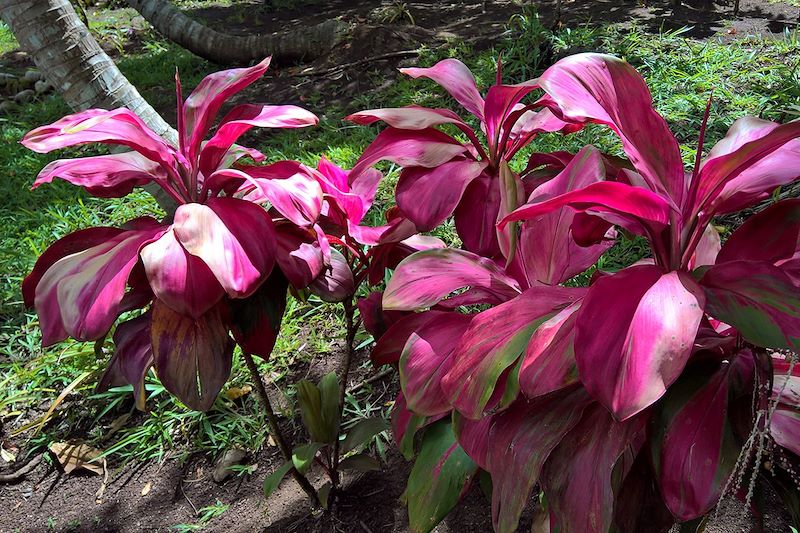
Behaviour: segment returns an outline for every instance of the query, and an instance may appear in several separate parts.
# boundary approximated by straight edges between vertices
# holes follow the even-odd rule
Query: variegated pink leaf
[[[421,251],[410,256],[399,264],[387,286],[383,300],[383,309],[398,310],[417,310],[433,306],[456,290],[467,287],[484,289],[489,297],[488,303],[497,303],[505,301],[521,293],[517,282],[507,275],[494,262],[466,251],[446,248]]]
[[[770,425],[770,433],[772,437],[778,445],[783,447],[795,454],[800,456],[800,412],[797,407],[780,404],[773,414]]]
[[[483,111],[484,101],[477,88],[474,77],[466,65],[456,59],[449,58],[443,60],[428,68],[413,67],[400,69],[400,72],[413,78],[426,77],[434,81],[447,91],[451,96],[469,112],[482,121],[484,117]]]
[[[511,533],[517,530],[520,515],[530,498],[530,492],[539,479],[543,466],[552,452],[570,430],[578,424],[584,411],[592,400],[581,387],[574,387],[569,390],[542,397],[532,401],[518,400],[508,409],[492,417],[492,422],[488,433],[489,445],[487,457],[487,467],[493,481],[492,500],[492,517],[495,531],[499,533]]]
[[[43,346],[48,346],[69,336],[82,341],[99,339],[107,333],[122,311],[121,305],[130,273],[138,261],[138,252],[143,245],[157,238],[165,231],[165,227],[158,225],[147,229],[123,231],[105,241],[64,257],[53,263],[42,276],[35,290],[35,306],[40,319]]]
[[[376,343],[370,355],[373,364],[378,366],[397,363],[410,336],[416,331],[424,327],[429,322],[440,318],[444,315],[451,314],[447,311],[432,310],[419,313],[411,313],[401,318],[391,325]]]
[[[253,127],[264,128],[299,128],[313,126],[318,123],[318,118],[312,113],[302,108],[292,105],[282,105],[276,106],[268,105],[242,104],[234,108],[224,116],[214,136],[201,148],[199,164],[201,171],[208,176],[219,167],[219,163],[238,138]]]
[[[411,105],[406,107],[396,108],[388,108],[365,110],[349,115],[345,119],[360,125],[368,125],[381,120],[391,127],[408,130],[421,130],[444,124],[450,124],[467,127],[457,114],[448,109],[442,108],[435,109]]]
[[[580,308],[576,326],[575,355],[581,380],[591,395],[612,412],[618,420],[624,420],[638,413],[660,398],[681,373],[692,351],[693,344],[703,315],[704,301],[703,292],[688,274],[675,271],[665,274],[655,264],[630,267],[614,274],[600,278],[591,286]]]
[[[505,393],[500,389],[503,374],[515,365],[526,347],[533,333],[543,322],[581,297],[585,293],[585,289],[541,286],[529,289],[514,299],[482,312],[475,316],[455,349],[452,366],[442,380],[442,388],[455,409],[468,418],[477,419],[488,409],[494,408],[500,394]]]
[[[652,97],[643,78],[630,64],[613,56],[590,53],[571,55],[559,61],[541,75],[538,82],[549,98],[544,102],[560,117],[573,122],[594,122],[607,125],[619,135],[625,152],[652,192],[663,194],[677,205],[681,205],[686,191],[686,186],[683,165],[677,142],[663,119],[652,107]]]
[[[356,288],[352,272],[344,256],[336,250],[331,250],[331,259],[330,264],[309,286],[310,291],[320,297],[323,301],[330,302],[339,302],[351,297],[354,293]]]
[[[245,172],[233,169],[229,169],[217,171],[212,177],[222,174],[235,176],[244,174],[248,177],[239,192],[252,189],[243,196],[244,200],[255,203],[269,203],[279,213],[298,226],[309,226],[317,221],[322,209],[322,190],[317,182],[305,173],[299,172],[281,179],[265,178],[259,178],[259,169],[264,167],[251,167]]]
[[[63,159],[54,161],[45,166],[39,174],[32,188],[51,182],[55,178],[59,178],[86,189],[93,196],[109,198],[126,196],[136,187],[153,181],[162,183],[166,178],[166,172],[159,164],[146,158],[137,152],[132,151],[123,153],[73,159]]]
[[[175,311],[195,318],[204,314],[221,300],[225,293],[222,287],[204,261],[198,257],[187,252],[176,238],[174,230],[170,229],[159,238],[143,247],[140,253],[149,283],[156,297]]]
[[[309,229],[299,227],[287,222],[275,224],[277,244],[276,261],[278,266],[293,287],[300,289],[307,287],[321,274],[325,267],[323,253],[314,231]]]
[[[416,329],[409,337],[404,347],[399,363],[400,381],[408,409],[420,415],[431,416],[449,412],[451,408],[447,397],[441,387],[441,379],[450,369],[454,354],[454,350],[459,343],[461,336],[470,324],[471,316],[454,312],[452,313],[443,313]]]
[[[750,117],[743,117],[733,125],[725,138],[713,148],[692,185],[693,202],[691,213],[702,211],[709,216],[738,210],[768,197],[776,188],[800,177],[800,172],[796,169],[800,161],[800,122],[792,122],[783,125]]]
[[[576,302],[540,325],[533,334],[525,350],[519,373],[519,383],[521,392],[529,398],[535,398],[566,387],[578,381],[578,373],[574,353],[575,326],[580,302]]]
[[[758,346],[777,349],[800,350],[800,296],[796,285],[780,268],[763,261],[722,261],[707,270],[700,281],[707,298],[706,311],[719,320],[736,328],[746,340]]]
[[[463,248],[469,251],[487,258],[495,257],[501,253],[496,228],[501,200],[500,181],[497,176],[485,171],[481,174],[468,185],[454,213],[454,220],[457,232],[462,241]]]
[[[415,223],[419,231],[431,231],[453,213],[460,201],[468,185],[483,172],[488,163],[469,159],[457,158],[433,168],[427,168],[419,166],[405,168],[401,173],[396,188],[396,201],[405,216]]]
[[[173,228],[177,239],[187,252],[198,257],[204,261],[228,295],[233,298],[247,297],[254,292],[271,271],[275,261],[276,240],[274,227],[267,213],[257,205],[237,198],[212,198],[205,205],[194,203],[179,206],[175,214]]]
[[[205,77],[197,86],[183,104],[182,109],[183,122],[186,136],[182,145],[186,147],[190,160],[194,160],[199,152],[201,142],[211,127],[220,109],[226,100],[261,77],[266,71],[272,58],[267,58],[252,67],[226,70],[213,73]]]

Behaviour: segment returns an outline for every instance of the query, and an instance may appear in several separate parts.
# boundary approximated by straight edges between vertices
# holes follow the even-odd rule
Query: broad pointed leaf
[[[722,262],[739,260],[760,261],[765,261],[779,266],[789,260],[796,257],[800,254],[800,199],[788,199],[772,205],[766,209],[748,218],[730,237],[720,251],[717,261]]]
[[[164,387],[190,408],[202,411],[209,410],[230,374],[232,364],[233,342],[230,338],[219,306],[211,309],[201,317],[195,318],[187,317],[175,312],[157,299],[153,304],[151,325],[150,329],[155,369]]]
[[[481,120],[484,119],[483,109],[484,102],[477,88],[474,77],[468,68],[459,60],[450,58],[440,61],[433,66],[428,68],[413,67],[400,69],[400,72],[413,78],[426,77],[434,81],[447,91],[451,96],[469,112]]]
[[[117,384],[111,382],[115,373],[119,378],[121,382],[132,385],[137,409],[145,410],[145,393],[144,382],[146,375],[153,363],[153,355],[150,332],[151,314],[149,312],[124,322],[117,327],[113,337],[115,346],[115,350],[107,369],[97,386],[97,391],[104,391]]]
[[[173,227],[175,235],[186,251],[204,261],[228,295],[233,298],[246,297],[253,293],[270,273],[274,264],[276,244],[274,226],[264,210],[255,204],[235,198],[212,198],[204,205],[195,203],[180,205],[176,211]]]
[[[708,269],[700,280],[707,297],[706,309],[709,314],[736,328],[746,340],[758,346],[796,351],[800,350],[800,294],[795,284],[780,268],[764,261],[729,261],[720,263]]]
[[[588,391],[620,420],[629,418],[658,400],[681,373],[692,351],[693,343],[703,315],[704,295],[691,276],[678,272],[664,273],[655,265],[632,266],[613,275],[600,278],[591,286],[579,310],[575,341],[575,355],[581,380]]]
[[[352,272],[346,260],[342,254],[336,250],[331,250],[331,265],[325,268],[322,272],[309,286],[310,291],[319,296],[323,301],[330,302],[340,302],[352,296],[355,291],[355,283]]]
[[[398,310],[411,310],[431,307],[455,291],[467,287],[483,289],[489,303],[499,303],[518,295],[520,291],[518,283],[506,274],[493,262],[470,252],[454,249],[434,249],[418,252],[410,256],[399,264],[387,286],[383,300],[383,309]]]
[[[408,505],[409,521],[410,530],[415,533],[426,533],[432,530],[452,509],[459,501],[473,475],[477,472],[477,465],[468,457],[457,443],[450,423],[443,421],[427,427],[422,443],[420,452],[410,473],[406,490],[403,496]]]
[[[474,317],[456,349],[452,367],[442,380],[442,387],[454,407],[464,416],[475,419],[480,417],[486,409],[494,407],[490,402],[504,372],[515,364],[525,349],[535,329],[557,312],[573,303],[585,293],[583,289],[555,287],[536,287],[528,290],[512,300],[480,313]]]
[[[283,315],[285,311],[288,285],[286,278],[280,272],[274,271],[250,297],[243,299],[233,299],[229,300],[230,316],[230,328],[234,338],[244,352],[257,355],[265,359],[269,357],[276,342],[278,336]]]

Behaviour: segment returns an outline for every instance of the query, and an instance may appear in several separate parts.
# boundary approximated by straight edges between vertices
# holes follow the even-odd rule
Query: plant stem
[[[278,422],[260,375],[251,354],[243,351],[243,357],[252,379],[262,406],[266,413],[270,430],[284,457],[287,462],[292,462],[292,455],[291,446],[281,432]],[[307,495],[315,508],[320,507],[320,501],[317,492],[305,476],[296,469],[292,468],[291,473],[295,479]]]
[[[355,308],[353,301],[353,297],[350,297],[343,301],[346,323],[346,349],[344,365],[342,371],[339,381],[339,419],[341,425],[341,419],[343,415],[348,378],[355,350],[354,343],[356,332],[358,326],[354,320]],[[332,473],[332,485],[335,489],[339,482],[339,475],[338,468],[340,456],[340,440],[337,438],[334,444],[333,459],[331,471]]]

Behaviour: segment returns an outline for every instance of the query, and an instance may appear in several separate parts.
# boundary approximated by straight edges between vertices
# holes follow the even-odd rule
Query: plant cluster
[[[269,63],[208,75],[184,102],[178,81],[178,143],[173,147],[154,134],[130,110],[86,110],[30,132],[22,143],[39,153],[84,143],[121,144],[133,151],[53,162],[41,171],[34,187],[60,177],[98,196],[126,196],[134,187],[155,183],[178,204],[164,221],[144,216],[119,227],[88,228],[61,238],[43,254],[22,286],[26,303],[37,308],[46,346],[67,338],[99,342],[112,332],[116,348],[99,388],[132,383],[139,408],[145,408],[144,378],[152,367],[165,388],[193,409],[208,410],[229,376],[234,345],[239,344],[286,462],[264,481],[268,495],[290,471],[316,504],[325,505],[340,486],[340,469],[370,470],[378,464],[362,450],[384,427],[381,419],[366,419],[342,436],[341,421],[357,329],[362,326],[378,341],[370,354],[374,365],[396,365],[402,391],[394,403],[391,428],[402,454],[415,460],[405,495],[412,531],[430,531],[457,503],[473,480],[489,479],[495,530],[514,531],[536,485],[552,531],[660,530],[705,516],[727,495],[750,501],[765,451],[774,457],[766,478],[791,500],[790,484],[800,453],[800,378],[792,354],[800,350],[800,200],[781,200],[752,216],[723,242],[713,218],[769,201],[775,190],[800,178],[800,121],[780,124],[752,117],[737,119],[723,139],[703,155],[709,100],[692,166],[686,170],[677,143],[636,69],[611,55],[579,54],[558,61],[535,80],[505,85],[499,63],[495,83],[481,94],[469,69],[455,58],[401,72],[437,82],[470,116],[466,120],[451,110],[413,106],[366,110],[346,117],[357,124],[386,123],[349,172],[322,158],[315,169],[292,160],[263,164],[265,155],[234,143],[252,127],[293,128],[315,125],[316,116],[296,106],[237,105],[223,117],[210,139],[204,141],[224,101],[262,75]],[[301,299],[310,293],[342,306],[347,324],[342,374],[297,383],[297,400],[310,442],[293,448],[281,433],[251,354],[268,358],[274,346],[289,293]],[[619,136],[624,154],[608,154],[589,144],[576,152],[521,153],[540,135],[569,135],[590,124],[606,125]],[[372,166],[386,159],[401,167],[393,205],[379,227],[363,224],[383,175]],[[646,241],[651,255],[611,273],[597,269],[603,255],[621,237]],[[457,249],[426,235],[452,217],[462,245]],[[316,490],[304,476],[315,462],[331,480]]]

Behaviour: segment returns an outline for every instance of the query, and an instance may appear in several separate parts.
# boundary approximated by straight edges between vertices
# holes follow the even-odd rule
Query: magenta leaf
[[[493,153],[498,154],[504,147],[499,146],[504,124],[516,106],[527,94],[537,88],[531,81],[517,85],[495,85],[489,88],[485,101],[484,112],[485,133]]]
[[[618,420],[624,420],[638,413],[660,398],[681,373],[690,355],[703,313],[704,299],[702,291],[690,276],[681,272],[664,273],[655,265],[632,266],[612,275],[599,278],[590,288],[578,313],[575,341],[575,355],[581,380],[591,395],[612,412]]]
[[[356,288],[352,272],[344,256],[336,250],[331,249],[331,264],[323,270],[321,274],[308,286],[310,290],[324,301],[329,302],[339,302],[351,297],[354,293]]]
[[[418,166],[433,168],[467,152],[466,148],[460,143],[448,135],[432,128],[421,130],[402,130],[389,127],[380,132],[359,158],[349,174],[349,183],[355,193],[365,190],[374,190],[375,182],[375,176],[366,173],[367,169],[380,160],[389,160],[403,167]]]
[[[424,327],[428,322],[436,320],[451,313],[446,311],[435,311],[431,310],[420,313],[411,313],[394,322],[377,341],[370,355],[373,364],[378,366],[397,363],[400,359],[407,341],[415,331]]]
[[[544,201],[529,203],[516,210],[502,220],[499,228],[512,221],[534,219],[562,208],[569,207],[577,211],[589,211],[601,218],[606,213],[637,224],[662,228],[668,223],[671,210],[669,204],[661,197],[643,188],[632,186],[619,182],[601,181],[589,185],[581,189],[568,192]]]
[[[490,402],[504,372],[513,366],[525,349],[535,329],[554,314],[573,303],[585,293],[584,289],[540,286],[529,289],[514,299],[482,312],[475,316],[455,350],[452,367],[442,380],[442,387],[455,409],[468,418],[477,419],[489,408],[495,407]]]
[[[468,159],[454,159],[431,169],[418,166],[405,168],[401,173],[396,190],[396,201],[405,216],[416,224],[418,231],[431,231],[453,213],[460,201],[467,187],[486,167],[487,163]]]
[[[746,340],[758,346],[796,351],[800,350],[800,296],[796,285],[780,268],[763,261],[729,261],[720,263],[708,269],[700,280],[707,297],[706,311],[719,320],[736,328]]]
[[[160,380],[167,390],[173,394],[190,408],[201,411],[209,410],[230,374],[234,344],[228,335],[219,306],[212,309],[202,316],[196,319],[178,314],[156,299],[152,308],[152,318],[150,330],[155,369]]]
[[[787,261],[797,257],[800,252],[800,199],[788,199],[772,205],[766,209],[748,218],[729,238],[720,252],[717,260],[719,263],[738,260],[765,261],[779,266]]]
[[[244,299],[231,299],[229,303],[230,313],[230,329],[234,338],[244,352],[254,354],[266,359],[271,354],[278,336],[283,315],[285,311],[288,284],[286,278],[279,272],[274,271],[252,296]]]
[[[170,229],[159,238],[143,247],[140,254],[149,283],[155,296],[178,313],[196,318],[204,314],[221,300],[225,293],[222,287],[204,261],[198,257],[187,252],[175,236],[174,230]]]
[[[662,494],[666,505],[678,520],[687,521],[704,515],[716,505],[731,473],[741,448],[737,443],[728,419],[729,403],[729,393],[735,374],[742,365],[741,359],[753,357],[749,352],[740,352],[729,364],[726,360],[710,377],[708,372],[690,372],[675,384],[666,395],[660,407],[654,437],[654,456]]]
[[[686,187],[682,160],[678,145],[664,120],[652,107],[652,97],[643,78],[631,65],[613,56],[590,53],[572,55],[559,61],[544,72],[539,79],[539,84],[551,100],[544,103],[556,106],[552,110],[566,120],[577,122],[593,122],[607,125],[620,136],[624,150],[639,173],[653,192],[665,195],[678,205],[682,203]]]
[[[449,58],[438,62],[433,67],[425,68],[412,67],[399,69],[401,72],[413,78],[426,77],[434,81],[443,88],[460,104],[469,112],[481,120],[484,118],[483,110],[484,102],[477,88],[474,77],[466,65],[456,59]]]
[[[69,336],[82,341],[99,339],[105,335],[123,310],[121,306],[129,276],[138,260],[138,252],[143,245],[159,237],[166,229],[158,224],[147,229],[123,231],[102,242],[62,258],[52,264],[46,271],[35,288],[35,306],[40,319],[43,346],[48,346]]]
[[[29,308],[34,306],[36,288],[45,272],[58,261],[65,257],[85,250],[101,244],[117,236],[125,230],[109,227],[91,227],[71,233],[51,244],[37,260],[31,272],[22,282],[22,293],[25,306]],[[157,222],[152,218],[153,223]]]
[[[383,300],[383,309],[398,310],[417,310],[433,306],[456,290],[468,287],[484,289],[488,303],[497,303],[505,301],[519,294],[520,290],[517,282],[507,275],[493,262],[467,251],[446,248],[421,251],[410,256],[399,264],[387,286]]]
[[[734,124],[719,148],[713,148],[692,186],[692,212],[702,211],[710,215],[741,209],[769,196],[775,188],[795,180],[799,176],[795,169],[800,162],[800,127],[800,122],[792,122],[781,125],[745,116]]]
[[[527,398],[535,398],[566,387],[578,381],[578,373],[574,353],[575,326],[580,302],[576,302],[541,324],[533,334],[528,344],[520,366],[519,379],[520,390]]]
[[[37,128],[27,133],[21,141],[24,146],[36,152],[47,153],[53,150],[88,143],[101,143],[127,146],[147,158],[168,167],[175,166],[176,151],[156,134],[133,112],[123,107],[113,110],[91,109],[67,116],[49,125]]]
[[[471,459],[482,469],[488,472],[489,435],[489,431],[497,415],[492,415],[483,417],[477,420],[473,420],[462,416],[456,411],[453,411],[451,416],[453,423],[453,430],[460,445]]]
[[[721,241],[719,233],[713,225],[709,224],[705,228],[702,236],[687,265],[688,270],[692,270],[699,267],[713,265],[717,260],[718,255],[721,249]]]
[[[419,415],[431,416],[450,412],[450,405],[447,397],[441,387],[441,379],[449,370],[453,360],[454,350],[459,343],[461,336],[470,324],[471,316],[453,312],[454,313],[443,313],[428,321],[412,333],[405,344],[399,363],[400,381],[408,409]]]
[[[228,175],[232,177],[244,177],[247,181],[240,187],[239,192],[248,192],[243,196],[244,200],[255,203],[268,203],[280,214],[298,226],[309,226],[318,220],[322,207],[322,190],[317,182],[305,173],[299,172],[280,178],[260,178],[260,169],[269,167],[250,167],[243,171],[231,169],[217,171],[211,178],[221,175]]]
[[[200,144],[211,127],[220,109],[226,100],[258,79],[266,72],[270,62],[269,57],[252,67],[227,70],[213,73],[205,77],[197,86],[184,103],[182,111],[186,136],[181,146],[186,146],[190,160],[194,160],[200,149]]]
[[[275,260],[276,239],[274,227],[267,213],[260,207],[250,202],[234,198],[212,198],[205,205],[193,203],[179,206],[175,214],[173,227],[175,235],[186,251],[202,259],[229,296],[235,298],[247,297],[254,292],[271,271]]]
[[[360,125],[368,125],[378,121],[383,121],[390,127],[407,130],[421,130],[444,124],[453,124],[460,127],[467,127],[457,114],[447,108],[435,109],[416,106],[411,106],[399,108],[389,108],[365,110],[349,115],[345,119]]]
[[[560,444],[550,455],[543,469],[540,481],[551,510],[551,527],[556,527],[561,531],[607,532],[612,524],[615,494],[624,475],[630,467],[642,443],[647,422],[647,416],[643,414],[619,423],[600,404],[593,404],[585,410],[579,423],[560,440]],[[613,474],[618,461],[626,461],[627,467],[617,481]]]
[[[99,197],[121,197],[130,193],[134,187],[143,185],[152,181],[161,182],[166,179],[166,172],[159,164],[148,159],[136,152],[131,152],[74,159],[56,160],[45,166],[39,174],[32,188],[51,182],[55,178],[59,178],[86,189],[91,195]]]
[[[145,407],[145,393],[144,382],[146,375],[153,363],[153,354],[150,339],[150,330],[151,314],[148,312],[118,325],[113,337],[115,346],[115,350],[107,369],[98,383],[97,390],[103,392],[114,386],[118,386],[124,383],[132,385],[137,408],[143,411]]]
[[[209,175],[219,167],[219,163],[238,138],[253,127],[264,128],[299,128],[313,126],[318,123],[318,118],[312,113],[302,108],[291,105],[272,106],[268,105],[243,104],[234,108],[225,115],[213,137],[203,145],[200,154],[199,167],[204,174]]]
[[[487,459],[487,467],[493,481],[492,500],[492,517],[495,531],[501,533],[517,531],[520,514],[528,502],[532,488],[539,479],[543,466],[552,452],[570,430],[578,424],[585,409],[592,401],[581,387],[573,388],[532,401],[518,400],[508,409],[494,416],[488,432],[489,445]]]
[[[428,533],[447,515],[458,502],[468,486],[470,480],[477,472],[477,466],[457,443],[450,423],[443,421],[432,425],[426,429],[419,453],[408,479],[408,485],[402,497],[408,504],[409,528],[412,533]]]
[[[287,222],[275,224],[276,231],[277,247],[276,262],[278,266],[293,287],[300,289],[307,287],[320,275],[325,267],[323,253],[316,234],[313,230],[299,227]]]
[[[454,213],[454,219],[457,232],[462,241],[464,249],[488,258],[496,256],[501,252],[498,241],[496,228],[501,200],[500,180],[496,177],[484,172],[471,182],[467,187]]]
[[[444,417],[444,415],[429,418],[415,414],[407,409],[404,396],[401,390],[396,398],[392,407],[391,422],[392,433],[394,440],[400,451],[407,460],[411,460],[414,455],[414,451],[415,437],[417,432],[424,427]]]
[[[784,404],[780,404],[773,414],[770,425],[770,431],[771,435],[777,444],[787,449],[796,455],[800,455],[800,413],[796,406],[788,406]]]

